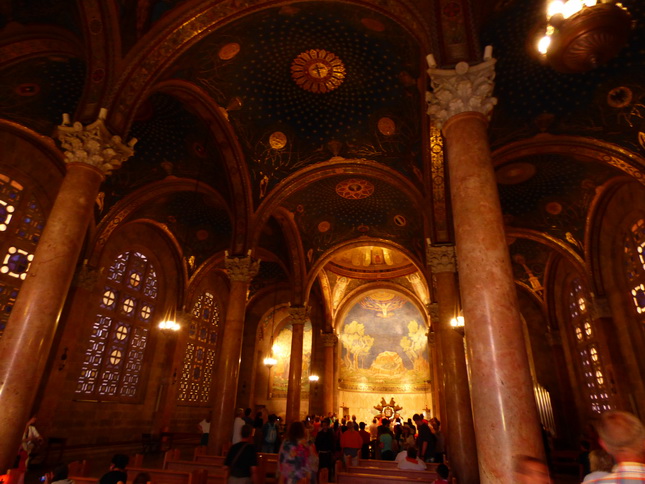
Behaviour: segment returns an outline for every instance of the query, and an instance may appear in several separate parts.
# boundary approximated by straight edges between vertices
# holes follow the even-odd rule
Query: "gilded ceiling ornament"
[[[345,77],[345,68],[343,62],[334,54],[322,49],[312,49],[301,53],[294,60],[291,66],[291,74],[296,84],[308,91],[315,93],[325,93],[333,90],[341,85]]]
[[[285,147],[287,143],[287,137],[283,132],[277,131],[271,134],[269,138],[270,147],[276,150],[279,150]]]
[[[340,196],[347,199],[361,199],[366,198],[372,195],[374,191],[374,185],[369,181],[362,179],[348,179],[337,184],[336,189],[336,193]]]

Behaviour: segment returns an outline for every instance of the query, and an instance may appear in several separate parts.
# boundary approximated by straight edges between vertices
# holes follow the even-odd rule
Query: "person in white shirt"
[[[405,457],[399,461],[399,456],[405,452],[400,452],[397,456],[397,464],[399,469],[412,470],[425,470],[426,466],[425,462],[417,457],[417,449],[411,446],[405,453]]]
[[[233,428],[232,443],[234,445],[242,440],[241,431],[242,427],[245,425],[245,421],[243,419],[244,414],[244,410],[240,408],[237,410],[236,415],[234,422]]]
[[[209,435],[211,423],[210,420],[210,415],[206,415],[206,416],[198,425],[199,430],[203,433],[200,442],[200,446],[204,446],[208,445]]]

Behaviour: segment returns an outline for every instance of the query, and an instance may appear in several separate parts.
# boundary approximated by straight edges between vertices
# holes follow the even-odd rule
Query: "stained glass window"
[[[140,252],[125,252],[117,257],[107,272],[103,282],[104,288],[97,305],[98,310],[96,315],[76,389],[76,393],[92,398],[103,399],[137,399],[142,366],[151,323],[155,311],[157,295],[157,276],[148,258]],[[140,291],[142,287],[155,287],[154,291]]]
[[[624,255],[625,271],[630,289],[630,294],[636,312],[639,316],[645,314],[645,220],[641,219],[633,224],[625,239],[624,246]],[[641,319],[645,322],[645,318]]]
[[[40,239],[45,223],[45,218],[39,204],[27,187],[3,174],[0,174],[0,336],[4,330],[22,283],[25,278],[32,262],[37,244]]]
[[[611,408],[608,387],[600,353],[598,347],[598,336],[594,328],[593,320],[589,312],[589,297],[580,279],[573,279],[569,293],[569,310],[576,343],[576,347],[585,388],[585,393],[588,397],[591,408],[594,413],[600,413]]]
[[[215,361],[217,336],[220,319],[218,303],[210,292],[204,292],[193,307],[190,317],[188,339],[181,372],[178,397],[178,402],[193,404],[208,404],[210,397],[210,391]]]

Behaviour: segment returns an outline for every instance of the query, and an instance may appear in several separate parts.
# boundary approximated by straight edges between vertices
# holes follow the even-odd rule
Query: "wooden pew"
[[[226,484],[228,479],[229,473],[228,469],[219,464],[213,464],[201,462],[174,460],[169,460],[164,461],[164,470],[190,472],[197,470],[201,470],[207,473],[206,484]]]
[[[207,471],[199,469],[196,469],[188,472],[186,471],[164,470],[148,468],[131,468],[127,468],[128,482],[132,482],[139,473],[147,473],[150,477],[150,482],[153,484],[207,484]],[[95,477],[92,483],[96,484],[97,481]]]
[[[376,467],[384,469],[399,469],[396,461],[375,460],[369,459],[359,459],[359,467]],[[427,469],[431,471],[436,472],[436,468],[441,464],[435,463],[426,463]]]
[[[432,483],[438,476],[430,472],[424,471],[406,471],[400,470],[401,475],[386,474],[371,474],[348,472],[341,472],[336,474],[336,484],[401,484],[410,482],[417,483]],[[405,474],[411,472],[424,472],[428,476],[423,478],[415,476],[411,477]],[[357,467],[352,468],[357,470]]]
[[[99,478],[95,477],[79,476],[75,476],[71,475],[70,474],[69,479],[79,484],[97,484],[99,479]]]
[[[215,464],[223,465],[225,460],[225,456],[221,456],[201,454],[195,454],[193,461],[195,462],[199,462]]]

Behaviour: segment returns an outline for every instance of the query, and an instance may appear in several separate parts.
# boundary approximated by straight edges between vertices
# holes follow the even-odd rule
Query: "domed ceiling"
[[[195,46],[181,58],[171,76],[190,81],[205,89],[220,106],[224,107],[248,158],[255,201],[261,201],[277,182],[300,169],[336,156],[374,160],[385,164],[419,183],[421,174],[421,117],[423,98],[417,85],[422,57],[413,39],[391,20],[372,11],[337,3],[294,3],[252,14],[221,29]]]

